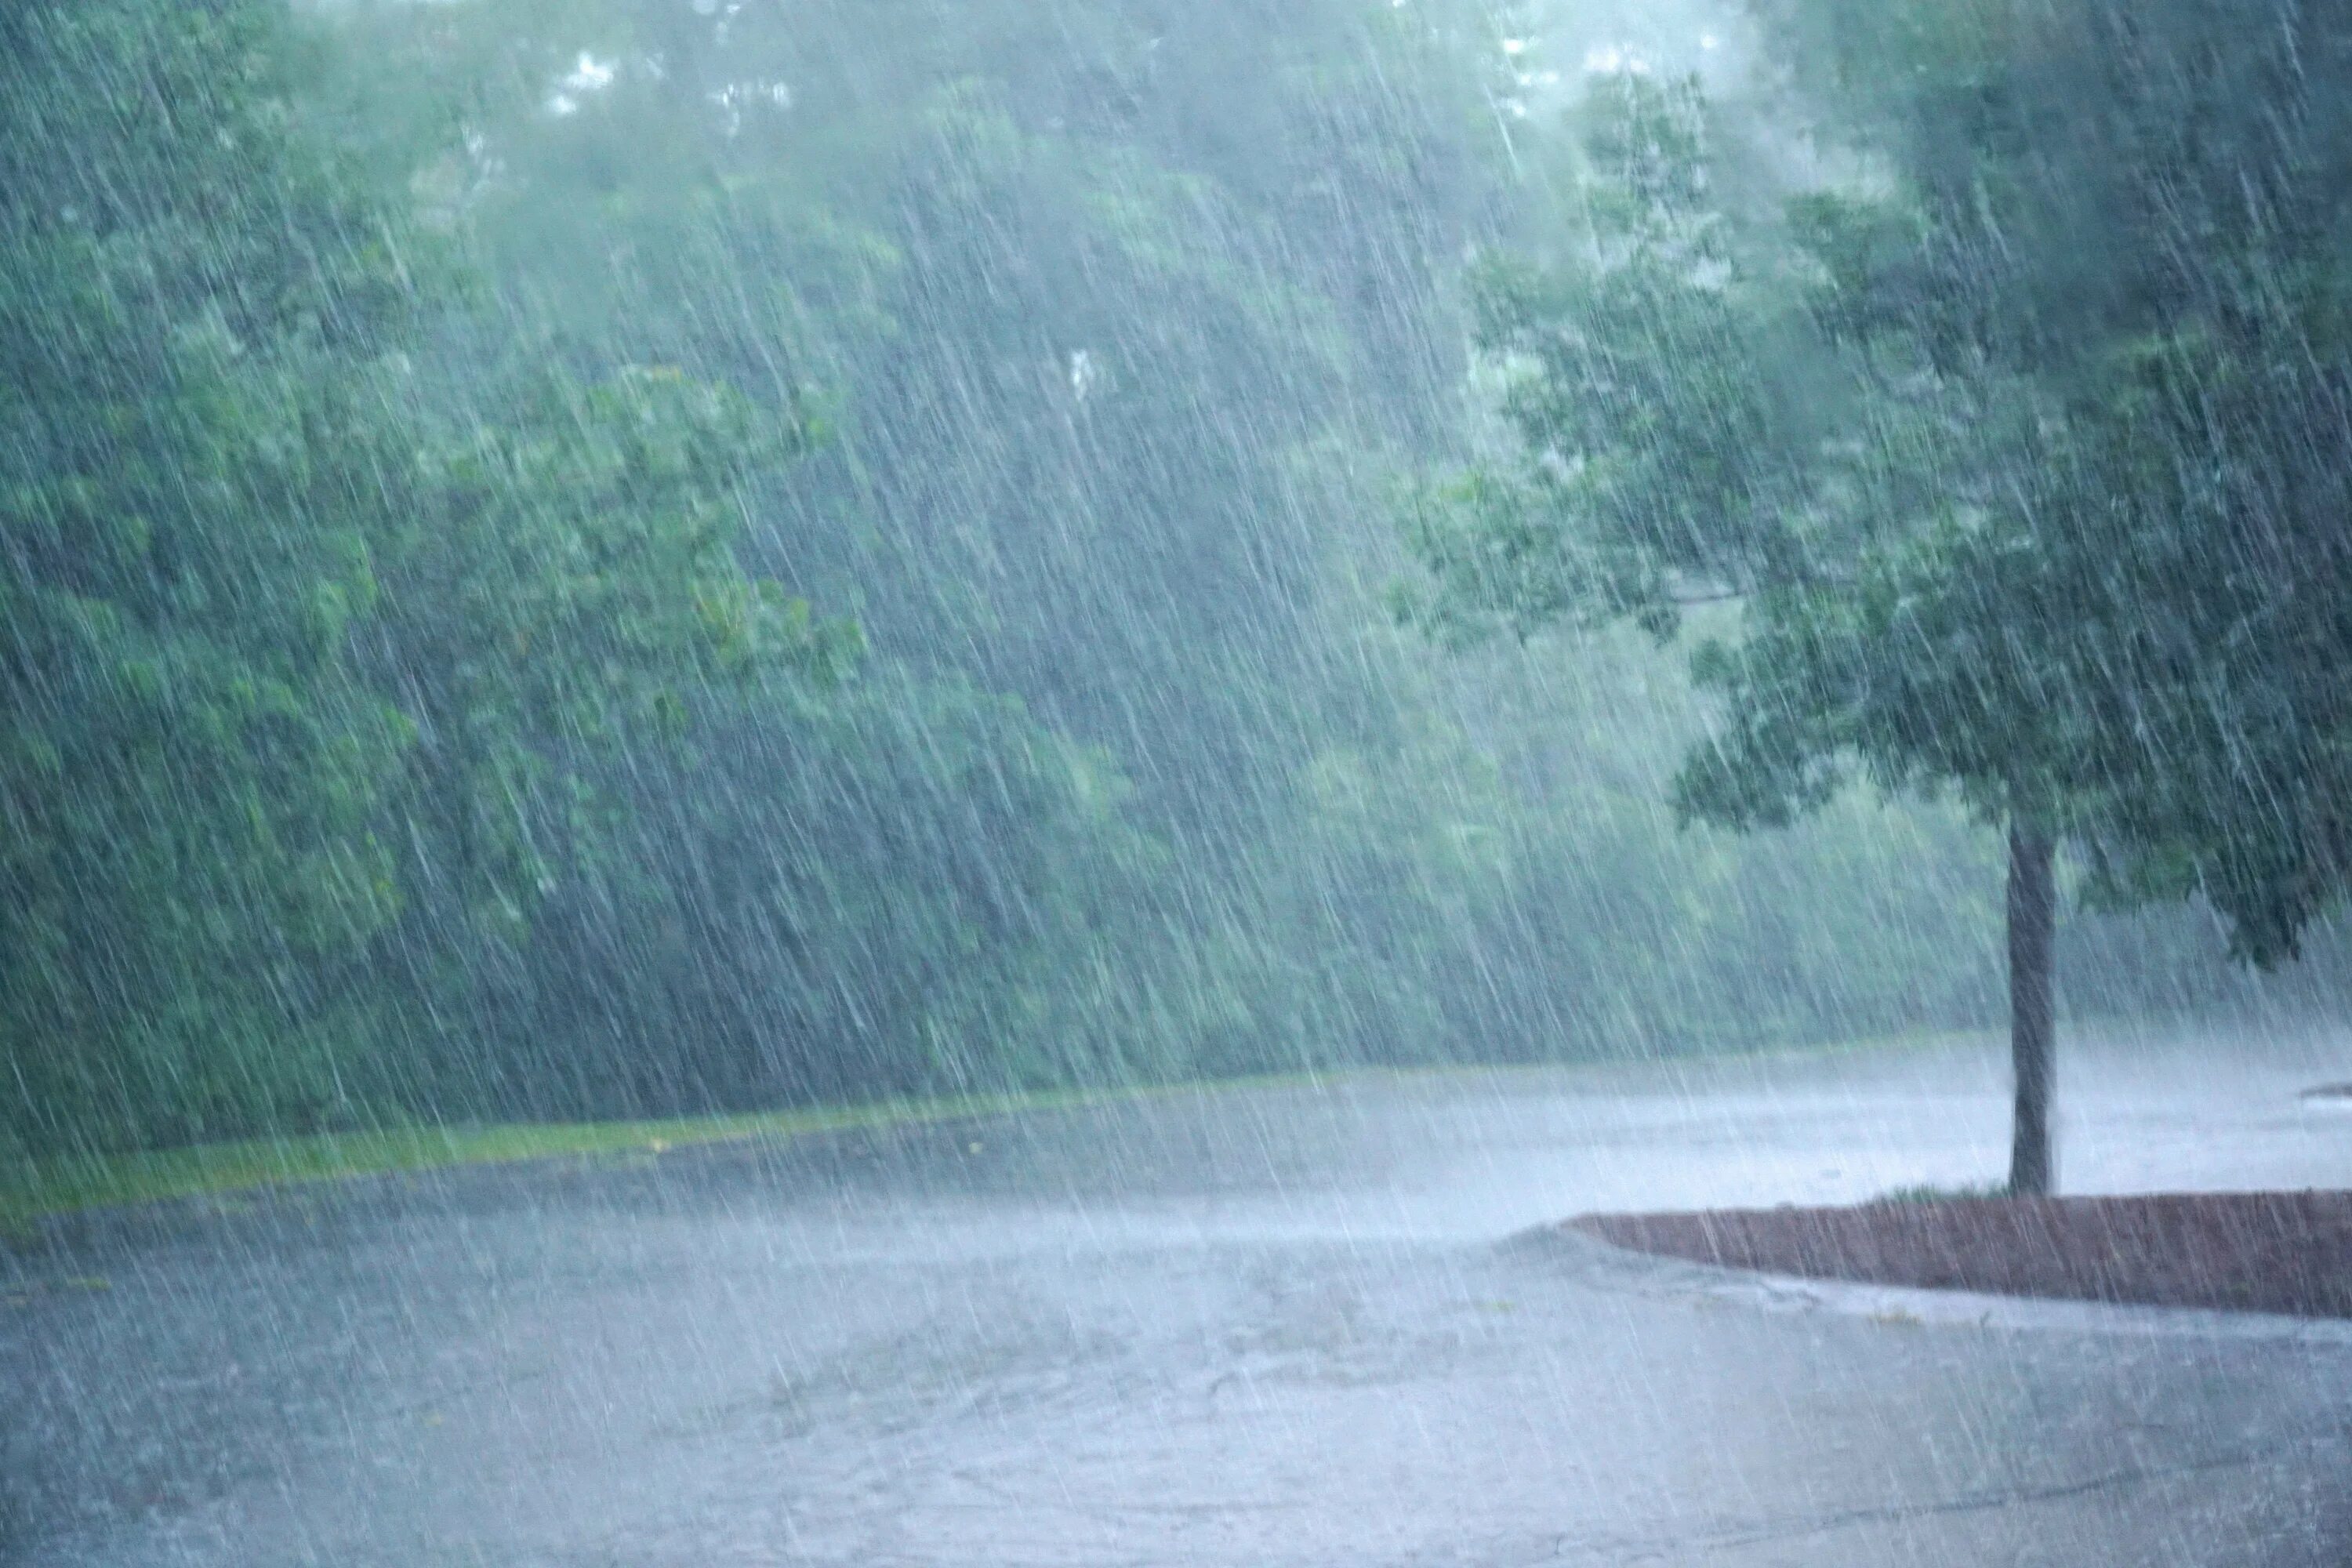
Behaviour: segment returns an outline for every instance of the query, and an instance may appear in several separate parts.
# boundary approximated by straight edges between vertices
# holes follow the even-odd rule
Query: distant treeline
[[[1521,162],[1537,126],[1499,111],[1518,75],[1482,9],[1435,4],[919,0],[709,9],[660,0],[342,5],[300,19],[272,0],[33,0],[0,13],[0,1152],[167,1142],[410,1118],[584,1117],[1370,1062],[1559,1059],[1796,1041],[1989,1021],[1999,1005],[1998,846],[1955,812],[1848,800],[1782,836],[1678,828],[1667,785],[1707,714],[1667,655],[1633,636],[1451,658],[1392,622],[1382,591],[1402,571],[1391,479],[1475,440],[1463,258],[1541,218]],[[2197,921],[2164,914],[2078,929],[2076,1004],[2116,1008],[2242,997]]]

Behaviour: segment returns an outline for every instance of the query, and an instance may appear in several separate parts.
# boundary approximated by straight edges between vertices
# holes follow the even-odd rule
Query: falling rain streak
[[[2348,1555],[2347,1278],[2352,840],[2352,23],[2297,0],[15,0],[0,39],[0,1563],[2340,1563]],[[1864,1202],[1858,1252],[1760,1226],[1730,1258],[1625,1214]],[[2051,1194],[2182,1194],[2177,1208],[2068,1206]]]

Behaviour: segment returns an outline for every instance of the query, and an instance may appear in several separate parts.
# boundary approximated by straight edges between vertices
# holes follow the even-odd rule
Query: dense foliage
[[[436,267],[399,207],[303,126],[288,76],[295,39],[272,8],[225,4],[181,8],[76,6],[13,11],[7,45],[5,349],[7,739],[0,959],[16,1122],[36,1136],[184,1137],[357,1111],[388,1093],[393,1046],[459,994],[484,945],[517,942],[583,835],[569,825],[593,796],[582,759],[723,679],[822,663],[824,642],[798,604],[744,573],[730,552],[738,476],[778,443],[742,399],[656,371],[582,384],[551,369],[527,395],[435,397],[417,368]]]
[[[1844,204],[1848,288],[1859,332],[2008,408],[1997,450],[1977,443],[2004,487],[1914,574],[1923,599],[2020,632],[1976,658],[1979,680],[2060,716],[2042,744],[2116,893],[2200,890],[2230,920],[2237,951],[2265,964],[2293,954],[2305,929],[2343,892],[2347,870],[2347,663],[2344,431],[2352,404],[2352,277],[2344,261],[2352,175],[2352,37],[2326,8],[2260,0],[2206,5],[2028,6],[1976,0],[1959,5],[1796,5],[1779,17],[1778,35],[1826,126],[1883,152],[1899,176],[1898,199]]]
[[[1583,199],[1575,237],[1541,260],[1488,268],[1478,339],[1503,380],[1499,456],[1422,499],[1412,532],[1432,585],[1408,612],[1446,635],[1628,619],[1673,643],[1693,602],[1737,605],[1691,638],[1693,676],[1720,699],[1721,726],[1693,749],[1675,788],[1684,816],[1736,827],[1779,826],[1823,805],[1857,772],[1885,791],[1948,795],[2010,832],[2010,951],[2019,1090],[2017,1186],[2047,1186],[2053,836],[2075,837],[2106,900],[2197,893],[2227,921],[2239,955],[2274,964],[2344,889],[2341,556],[2342,419],[2351,346],[2341,328],[2346,41],[2336,24],[2294,4],[2156,6],[1969,0],[1879,6],[1796,0],[1759,7],[1810,144],[1762,181],[1759,145],[1790,126],[1734,125],[1689,81],[1619,71],[1595,93],[1574,182]]]
[[[1528,67],[1471,5],[878,1],[794,9],[598,0],[336,6],[300,19],[269,0],[14,5],[0,42],[0,1143],[143,1142],[374,1120],[693,1110],[974,1086],[1115,1080],[1369,1061],[1527,1060],[1812,1038],[1983,1020],[1995,993],[1994,847],[1958,811],[1844,799],[1779,838],[1677,829],[1673,809],[1729,786],[1675,759],[1727,733],[1668,656],[1614,635],[1553,655],[1435,660],[1381,607],[1399,558],[1386,477],[1492,443],[1463,380],[1501,375],[1507,419],[1574,426],[1609,462],[1518,473],[1469,510],[1517,530],[1505,552],[1458,555],[1465,496],[1431,510],[1421,542],[1462,607],[1529,625],[1572,604],[1667,630],[1689,598],[1803,588],[1792,563],[1857,563],[1872,539],[1957,537],[1852,498],[1927,479],[1849,444],[1824,481],[1823,434],[1864,415],[1916,441],[1956,392],[1895,407],[1857,392],[1853,362],[1925,331],[1895,299],[1843,339],[1821,328],[1820,270],[1872,265],[1840,298],[1877,300],[1924,217],[1817,203],[1798,251],[1689,181],[1706,110],[1695,96],[1607,79],[1580,272],[1496,272],[1465,300],[1460,258],[1501,238],[1559,246],[1545,181],[1568,143],[1528,110]],[[2199,933],[2142,923],[2086,929],[2118,980],[2092,1003],[2137,1005]],[[2183,846],[2186,795],[2114,833]],[[1607,525],[1567,554],[1545,486]],[[1700,676],[1736,694],[1755,645],[1727,642]],[[1529,332],[1571,306],[1621,338]],[[1830,793],[1801,768],[1748,809]],[[2068,796],[2120,795],[2122,759]],[[1502,368],[1465,350],[1472,307]]]

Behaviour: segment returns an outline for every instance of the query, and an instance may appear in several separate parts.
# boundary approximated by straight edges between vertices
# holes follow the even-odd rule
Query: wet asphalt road
[[[1600,1269],[1526,1228],[1591,1208],[1834,1200],[1997,1174],[2005,1140],[2000,1062],[1982,1049],[1694,1068],[1460,1075],[1170,1096],[1024,1119],[305,1191],[225,1215],[184,1211],[103,1221],[0,1264],[0,1561],[26,1565],[719,1568],[739,1564],[2331,1564],[2352,1563],[2352,1346],[1955,1328],[1745,1310]],[[2352,1118],[2296,1100],[2309,1082],[2352,1079],[2352,1040],[2277,1041],[2216,1071],[2210,1047],[2118,1042],[2069,1050],[2062,1177],[2073,1191],[2352,1184]]]

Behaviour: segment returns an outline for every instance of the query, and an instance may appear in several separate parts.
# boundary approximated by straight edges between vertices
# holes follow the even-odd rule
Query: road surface
[[[1974,1046],[1708,1066],[1354,1078],[1321,1086],[1169,1094],[1092,1110],[586,1164],[470,1172],[288,1194],[227,1215],[183,1210],[103,1220],[0,1268],[0,1561],[52,1568],[324,1564],[343,1568],[732,1568],[736,1565],[1519,1565],[2342,1564],[2352,1560],[2352,1346],[1980,1328],[1762,1310],[1612,1279],[1521,1233],[1585,1209],[1854,1199],[1905,1184],[1997,1175],[2006,1135],[1999,1055]],[[2067,1055],[2061,1180],[2074,1192],[2352,1184],[2352,1120],[2295,1092],[2352,1073],[2352,1040],[2274,1040],[2223,1062],[2210,1042],[2077,1042]]]

